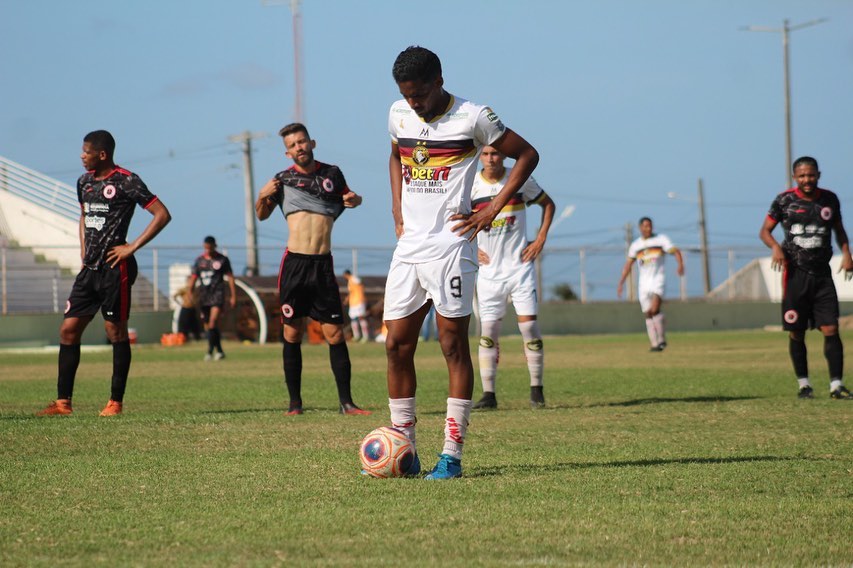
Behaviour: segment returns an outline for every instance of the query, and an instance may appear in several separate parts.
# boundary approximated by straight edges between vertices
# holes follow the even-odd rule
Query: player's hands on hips
[[[489,207],[484,208],[472,214],[456,214],[450,217],[450,221],[461,221],[450,228],[453,232],[464,235],[470,232],[472,233],[467,240],[473,241],[480,231],[488,231],[491,227],[494,216],[489,213]]]
[[[538,238],[526,246],[522,253],[522,262],[529,262],[535,260],[541,253],[544,247],[544,241],[540,241]]]
[[[113,268],[120,262],[126,259],[132,255],[134,251],[133,247],[128,244],[123,245],[118,245],[109,250],[106,257],[106,262]]]
[[[777,245],[773,250],[771,258],[771,268],[776,271],[782,271],[785,269],[787,262],[784,253],[781,248]]]
[[[478,248],[477,254],[478,258],[478,264],[483,265],[487,265],[490,263],[490,259],[488,255],[483,250]]]

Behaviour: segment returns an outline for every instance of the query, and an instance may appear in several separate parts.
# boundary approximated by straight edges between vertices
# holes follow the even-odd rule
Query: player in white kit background
[[[499,339],[502,321],[506,313],[507,301],[511,299],[516,313],[530,376],[530,402],[533,409],[544,407],[543,379],[544,357],[543,343],[537,321],[538,307],[534,261],[542,252],[555,211],[555,203],[530,176],[517,193],[513,195],[494,220],[489,230],[480,232],[477,237],[479,270],[477,285],[477,295],[481,333],[478,355],[483,396],[472,408],[479,409],[497,409],[495,384],[500,352]],[[472,189],[472,205],[474,212],[488,206],[504,187],[513,169],[504,167],[505,156],[492,146],[485,146],[480,156],[483,169],[475,176]],[[526,208],[535,204],[543,207],[540,226],[534,241],[528,242],[526,231]]]
[[[444,445],[435,468],[427,475],[427,479],[448,479],[461,476],[461,457],[472,404],[473,368],[468,341],[468,329],[472,308],[478,257],[472,241],[478,232],[490,228],[495,217],[529,177],[538,162],[538,152],[520,136],[504,126],[491,108],[456,97],[444,90],[440,59],[431,51],[413,45],[399,54],[393,66],[393,77],[403,98],[391,106],[388,125],[392,143],[389,164],[393,217],[398,240],[386,283],[385,310],[389,403],[392,425],[406,434],[415,445],[416,404],[415,397],[417,384],[414,360],[421,323],[432,305],[436,308],[439,342],[448,367],[449,381]],[[471,213],[471,188],[481,149],[488,144],[517,161],[506,184],[490,205]],[[413,476],[421,471],[418,457],[408,473]]]
[[[617,296],[622,296],[624,282],[630,274],[634,262],[636,261],[639,272],[638,290],[641,309],[646,316],[646,326],[651,345],[650,351],[655,352],[663,351],[667,345],[665,331],[665,318],[661,310],[665,285],[664,254],[672,254],[678,263],[677,272],[679,276],[684,276],[684,266],[682,254],[672,243],[666,235],[654,233],[652,220],[646,216],[639,220],[640,237],[630,245],[626,262],[623,268],[617,289]]]

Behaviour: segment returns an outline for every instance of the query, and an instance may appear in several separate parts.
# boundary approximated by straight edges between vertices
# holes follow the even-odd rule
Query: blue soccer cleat
[[[440,458],[435,467],[430,473],[425,476],[425,479],[432,480],[443,480],[461,477],[462,471],[461,460],[446,454],[440,454],[439,457]]]

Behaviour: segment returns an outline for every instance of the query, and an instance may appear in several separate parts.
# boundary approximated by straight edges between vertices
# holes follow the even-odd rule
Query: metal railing
[[[0,190],[5,190],[32,203],[48,209],[75,222],[79,220],[80,214],[80,208],[76,195],[76,189],[72,187],[8,159],[0,156]]]

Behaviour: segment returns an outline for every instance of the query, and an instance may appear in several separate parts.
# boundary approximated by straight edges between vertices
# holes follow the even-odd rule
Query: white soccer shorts
[[[645,313],[650,309],[653,298],[656,296],[663,298],[665,286],[665,281],[662,277],[648,282],[640,281],[638,288],[638,293],[641,309],[641,311]]]
[[[506,315],[507,301],[511,299],[517,315],[532,316],[538,315],[538,306],[534,268],[532,262],[526,264],[524,269],[509,279],[498,281],[489,280],[479,276],[477,283],[477,292],[479,315],[480,321],[496,321],[501,319]]]
[[[472,314],[474,289],[478,267],[476,260],[476,250],[470,242],[463,241],[443,258],[434,261],[416,264],[393,260],[390,267],[385,289],[384,320],[397,320],[409,316],[431,299],[438,313],[447,318],[457,318]]]
[[[362,303],[363,304],[351,305],[349,308],[348,313],[350,318],[352,319],[366,317],[367,315],[367,309],[366,304]]]

